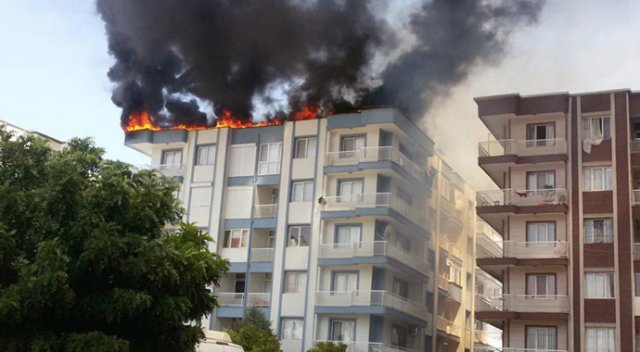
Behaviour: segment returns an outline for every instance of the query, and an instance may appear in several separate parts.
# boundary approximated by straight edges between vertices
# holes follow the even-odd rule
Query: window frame
[[[303,136],[301,137],[296,137],[294,143],[294,159],[315,159],[317,154],[317,140],[318,140],[317,136]],[[315,146],[312,153],[310,153],[309,142],[313,140],[315,144]],[[304,142],[304,151],[303,156],[300,156],[300,142]]]
[[[605,325],[587,325],[584,330],[584,334],[585,342],[586,344],[588,341],[588,337],[587,337],[589,328],[590,329],[600,329],[613,330],[613,340],[612,338],[613,345],[613,349],[609,348],[607,348],[603,351],[601,352],[607,352],[614,351],[616,346],[616,334],[615,332],[616,328],[615,326]],[[597,345],[592,348],[585,349],[585,351],[590,352],[599,352],[599,350]]]
[[[217,151],[217,147],[215,143],[204,144],[196,145],[196,156],[194,161],[194,165],[198,166],[202,166],[215,165],[216,155]],[[201,163],[200,156],[201,158],[201,151],[203,148],[207,148],[207,157],[205,163]],[[211,154],[212,149],[213,153]]]
[[[531,243],[557,242],[557,221],[555,220],[550,220],[548,221],[526,221],[525,224],[525,237],[527,245]],[[548,229],[550,224],[553,224],[553,239],[550,241],[531,241],[529,235],[530,237],[530,230],[529,226],[532,225],[540,225],[542,224],[546,224],[547,226],[547,238],[548,236]]]
[[[281,165],[282,159],[282,141],[272,142],[261,143],[258,148],[258,160],[257,175],[263,176],[266,175],[275,175],[280,174]],[[278,147],[277,160],[270,160],[271,148],[276,146]],[[263,156],[263,147],[266,147],[266,160],[262,160]],[[273,172],[270,171],[270,166],[277,165],[277,169]],[[264,172],[261,168],[261,166],[266,166],[266,170]]]
[[[613,170],[612,165],[595,165],[593,166],[583,166],[582,171],[582,192],[588,192],[612,191],[613,187]],[[593,169],[601,169],[602,173],[601,183],[600,184],[601,188],[597,189],[594,189],[595,182]],[[589,171],[589,183],[586,182],[586,172]],[[608,172],[609,182],[607,185],[607,173]],[[587,189],[587,185],[589,186]]]
[[[310,179],[308,180],[298,180],[292,181],[291,186],[291,195],[290,202],[312,202],[314,198],[314,187],[315,185],[314,180]],[[298,200],[296,196],[296,184],[302,184],[302,198]],[[305,195],[307,192],[306,187],[309,183],[311,186],[309,197],[309,199],[305,199]]]
[[[340,341],[348,343],[349,342],[353,342],[357,341],[357,320],[355,319],[338,318],[336,319],[330,319],[329,322],[329,326],[327,340],[330,341]],[[353,340],[349,341],[339,340],[335,340],[333,339],[334,331],[333,332],[334,328],[333,324],[336,322],[339,322],[346,323],[344,322],[353,323]]]
[[[557,275],[556,273],[548,272],[542,273],[525,273],[525,295],[527,298],[531,297],[531,299],[555,297],[558,296]],[[530,292],[529,277],[533,276],[545,276],[549,277],[549,276],[553,277],[554,286],[554,290],[553,294],[548,293],[545,295],[539,295],[537,292],[533,294],[528,293]],[[548,291],[549,288],[547,284],[546,290]],[[544,281],[548,284],[548,279]],[[536,285],[536,292],[537,290],[537,283]]]
[[[538,147],[551,146],[555,145],[555,140],[557,139],[556,134],[557,129],[556,128],[556,124],[555,120],[550,122],[543,122],[526,124],[526,144],[525,144],[527,148],[532,147]],[[548,130],[550,126],[553,128],[553,133],[554,137],[552,138],[539,139],[537,135],[537,129],[535,130],[536,138],[534,139],[529,139],[529,128],[535,128],[540,127],[544,126],[546,130],[545,134],[549,135]]]
[[[225,229],[224,232],[223,248],[234,249],[248,248],[249,229]],[[231,246],[233,239],[233,235],[234,231],[240,231],[240,246],[236,247]],[[229,235],[226,234],[229,233]]]
[[[333,243],[334,248],[341,248],[346,246],[343,246],[347,244],[351,245],[354,243],[360,243],[362,240],[362,227],[363,229],[362,223],[339,223],[334,226],[334,230]],[[338,242],[338,235],[341,228],[358,228],[358,237],[356,241],[355,242],[347,243]],[[338,245],[343,245],[342,247],[336,246]]]
[[[581,120],[582,126],[582,140],[587,138],[592,139],[597,138],[594,135],[592,120],[600,119],[600,124],[602,131],[602,139],[611,139],[611,115],[595,115],[593,116],[582,116]],[[607,118],[609,127],[608,128],[609,135],[607,137],[606,132],[604,121]],[[585,136],[585,121],[588,121],[588,136]]]
[[[339,202],[344,202],[342,198],[347,196],[341,193],[341,188],[344,183],[350,182],[352,183],[357,182],[361,182],[361,192],[356,194],[352,192],[348,196],[347,202],[353,202],[355,197],[357,200],[361,198],[365,191],[365,177],[359,178],[351,178],[337,179],[337,185],[336,194]]]
[[[309,245],[311,234],[311,226],[308,224],[299,224],[295,225],[289,225],[287,231],[287,247],[294,247],[292,248],[301,247],[308,247]],[[296,236],[297,236],[297,243],[294,245],[291,244],[292,237],[291,230],[296,228],[300,229],[299,230]],[[304,238],[302,230],[303,226],[304,227],[308,228],[308,235],[306,239]],[[301,238],[305,240],[306,243],[303,246],[301,243]]]
[[[525,337],[525,349],[528,349],[533,347],[529,347],[528,333],[528,329],[531,328],[553,328],[555,331],[555,347],[551,350],[557,349],[558,343],[558,327],[555,325],[525,325],[525,329],[524,333]]]
[[[615,236],[615,230],[614,225],[613,218],[607,217],[599,217],[595,218],[583,218],[583,233],[584,235],[583,240],[585,244],[613,244]],[[595,228],[596,230],[595,223],[597,221],[603,221],[603,230],[602,241],[597,241],[596,239]],[[592,227],[591,232],[591,238],[588,242],[587,235],[587,222],[592,222],[594,226]],[[606,232],[609,227],[611,232],[607,234]],[[606,226],[607,222],[610,222],[610,227]]]
[[[557,189],[557,177],[556,170],[554,169],[549,169],[551,170],[528,171],[525,176],[526,178],[525,183],[526,181],[526,190],[529,191],[535,192],[536,191],[542,191],[552,189]],[[536,180],[536,188],[530,188],[529,181],[529,177],[532,175],[542,175],[540,174],[552,175],[553,179],[553,184],[551,188],[546,188],[547,184],[545,179],[545,185],[541,188],[537,188],[537,177]]]
[[[585,290],[584,297],[586,299],[615,299],[616,295],[616,288],[615,275],[613,271],[586,271],[583,276]],[[587,277],[590,275],[606,275],[610,277],[611,289],[611,296],[598,297],[590,296],[592,297],[587,296],[588,292]],[[606,294],[607,288],[606,290],[606,286],[604,291]]]
[[[284,273],[283,287],[282,292],[288,294],[304,294],[307,288],[308,272],[301,270],[285,270]],[[292,291],[289,291],[289,279],[290,275],[295,275],[295,284],[296,290]],[[300,286],[300,276],[304,273],[304,282]]]
[[[359,271],[357,270],[336,270],[331,272],[331,290],[329,291],[336,293],[336,292],[341,293],[349,293],[351,292],[336,291],[335,286],[335,279],[338,274],[355,274],[356,276],[356,286],[355,291],[359,290]]]
[[[390,345],[393,347],[399,347],[403,349],[407,349],[409,344],[409,338],[410,334],[409,330],[410,329],[405,326],[400,325],[396,324],[392,324],[391,330],[390,333],[391,333],[390,340]],[[398,334],[398,336],[399,340],[397,344],[393,342],[394,338],[394,329],[399,331],[403,331],[404,335],[404,346],[402,343],[400,334]]]
[[[302,341],[303,339],[304,325],[304,320],[303,318],[295,317],[282,317],[281,320],[281,324],[280,339],[286,341]],[[298,339],[292,338],[287,340],[284,336],[284,332],[286,325],[285,323],[290,321],[293,322],[299,322],[300,324],[300,338]],[[295,333],[293,329],[292,332],[293,337],[295,337]],[[297,324],[293,324],[295,328]]]
[[[163,168],[167,168],[168,165],[172,167],[179,166],[181,169],[184,157],[184,153],[182,148],[173,148],[169,149],[166,149],[162,150],[160,162],[160,167]],[[179,163],[172,163],[170,164],[166,163],[166,159],[167,155],[172,153],[179,153],[180,155],[180,159]]]

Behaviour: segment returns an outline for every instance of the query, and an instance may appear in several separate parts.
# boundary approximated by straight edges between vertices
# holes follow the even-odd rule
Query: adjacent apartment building
[[[236,320],[242,318],[247,307],[258,307],[268,316],[285,352],[307,351],[317,341],[341,341],[349,345],[349,351],[467,351],[473,348],[473,293],[475,204],[474,194],[463,181],[434,151],[434,143],[411,121],[394,109],[374,109],[304,121],[287,121],[279,126],[239,129],[222,128],[205,130],[142,131],[127,133],[125,141],[127,145],[151,157],[153,167],[181,182],[179,196],[186,210],[186,220],[209,232],[215,240],[210,248],[231,261],[230,270],[214,290],[221,304],[205,321],[205,326],[217,330],[228,328]]]
[[[474,318],[503,330],[503,349],[479,347],[475,351],[633,351],[638,347],[640,305],[640,257],[637,249],[640,243],[640,96],[626,89],[579,94],[560,93],[533,96],[507,95],[476,98],[480,118],[490,131],[492,137],[479,145],[479,165],[496,184],[498,189],[477,193],[477,214],[487,225],[486,236],[478,236],[477,265],[486,273],[503,284],[502,293],[482,292],[476,298]]]
[[[37,131],[30,131],[0,119],[0,125],[7,131],[13,133],[14,138],[24,136],[35,136],[44,139],[52,150],[59,151],[63,149],[66,145],[66,142],[59,140],[49,136]]]

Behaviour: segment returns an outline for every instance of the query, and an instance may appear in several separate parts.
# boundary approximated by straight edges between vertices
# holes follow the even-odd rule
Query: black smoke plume
[[[110,53],[117,59],[107,75],[116,85],[112,98],[115,104],[123,109],[122,122],[126,122],[130,113],[146,111],[160,124],[171,125],[177,123],[202,124],[226,110],[240,117],[249,117],[258,105],[266,106],[271,113],[294,112],[308,104],[317,105],[325,111],[338,111],[370,106],[392,105],[411,115],[420,116],[426,112],[435,98],[447,93],[448,89],[466,78],[473,66],[482,63],[495,63],[504,53],[509,34],[522,25],[536,23],[544,0],[435,0],[429,1],[327,0],[97,0],[97,8],[105,23]],[[391,8],[406,5],[409,14],[403,18],[390,19],[385,17]],[[405,23],[399,31],[397,22]]]

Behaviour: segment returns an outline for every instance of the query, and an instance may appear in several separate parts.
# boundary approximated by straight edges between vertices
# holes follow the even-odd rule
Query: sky
[[[623,88],[640,89],[640,0],[548,0],[537,25],[520,28],[511,36],[506,54],[497,65],[475,67],[469,77],[436,103],[432,109],[418,124],[425,128],[435,141],[441,154],[477,190],[495,187],[477,166],[477,143],[488,138],[488,132],[477,117],[477,108],[472,97],[512,93],[527,95],[554,92],[569,92],[574,93]],[[147,157],[124,146],[124,135],[119,125],[120,111],[110,101],[112,85],[105,75],[113,60],[108,53],[103,24],[90,0],[0,0],[0,119],[30,130],[36,130],[56,138],[66,140],[75,136],[91,136],[107,153],[107,158],[118,159],[137,165],[148,163]]]

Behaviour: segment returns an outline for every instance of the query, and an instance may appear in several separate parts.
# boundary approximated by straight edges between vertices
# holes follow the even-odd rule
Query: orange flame
[[[225,111],[220,115],[216,121],[215,126],[195,125],[189,125],[181,124],[168,127],[161,127],[154,123],[149,115],[146,111],[141,111],[129,115],[127,124],[122,127],[125,132],[132,132],[146,130],[152,131],[171,130],[200,130],[214,128],[230,128],[235,129],[244,128],[248,128],[283,125],[284,120],[278,117],[262,121],[256,122],[250,117],[245,119],[236,117],[229,111]],[[313,106],[309,105],[304,107],[302,110],[291,115],[291,120],[296,121],[315,119],[318,118],[320,109],[318,106]]]

